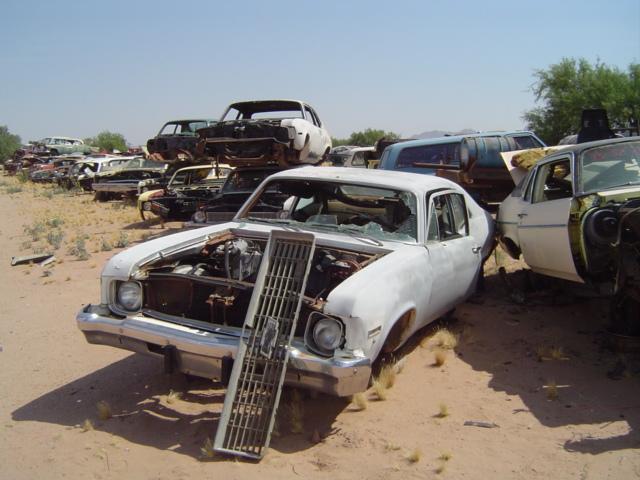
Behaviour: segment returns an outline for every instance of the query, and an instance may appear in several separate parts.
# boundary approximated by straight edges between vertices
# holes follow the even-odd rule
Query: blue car
[[[511,131],[507,132],[491,132],[406,141],[393,144],[387,147],[382,154],[378,168],[384,170],[395,170],[441,176],[460,184],[478,201],[485,203],[502,201],[512,191],[514,184],[500,156],[500,152],[537,148],[547,146],[534,133],[526,131]]]

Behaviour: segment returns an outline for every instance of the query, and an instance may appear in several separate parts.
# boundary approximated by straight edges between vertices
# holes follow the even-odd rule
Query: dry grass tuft
[[[379,381],[381,380],[374,380],[372,387],[374,393],[377,399],[377,400],[382,401],[386,400],[388,396],[388,392],[386,387]]]
[[[361,411],[366,409],[367,408],[368,402],[366,397],[364,393],[360,392],[361,393],[357,393],[352,396],[352,402],[353,404],[356,408],[356,410]]]
[[[432,338],[432,342],[434,346],[443,349],[448,350],[452,350],[456,348],[458,344],[458,340],[457,336],[445,328],[443,328],[438,330]]]
[[[203,445],[200,449],[201,455],[201,459],[209,460],[215,458],[216,452],[214,451],[213,442],[208,436]]]
[[[171,390],[170,389],[169,395],[168,393],[166,397],[166,401],[169,405],[174,403],[182,398],[182,393]]]
[[[416,448],[408,454],[407,454],[406,458],[408,462],[413,464],[419,462],[422,457],[422,453],[420,449]]]
[[[557,385],[555,381],[551,381],[545,386],[544,387],[546,391],[546,395],[549,400],[557,400],[559,396],[558,389]]]
[[[401,449],[401,446],[396,444],[391,443],[387,443],[384,448],[386,452],[387,450],[388,452],[392,451],[397,451]]]
[[[445,462],[449,461],[452,457],[452,454],[448,452],[444,452],[437,458]]]
[[[94,430],[94,428],[93,424],[90,419],[86,419],[83,423],[81,427],[81,428],[83,432],[86,432]]]
[[[378,381],[387,389],[391,388],[395,385],[396,377],[396,369],[394,365],[387,365],[382,368],[378,377]]]
[[[446,469],[446,463],[442,463],[434,469],[436,474],[440,474],[443,473]]]
[[[112,417],[112,413],[110,405],[105,401],[101,399],[96,405],[97,410],[99,419],[104,421],[109,419]]]
[[[438,418],[444,418],[448,417],[450,413],[448,407],[445,403],[440,403],[439,406],[439,411],[437,415]]]
[[[440,348],[439,348],[434,351],[434,361],[433,365],[436,366],[442,366],[446,361],[448,355],[447,351]]]

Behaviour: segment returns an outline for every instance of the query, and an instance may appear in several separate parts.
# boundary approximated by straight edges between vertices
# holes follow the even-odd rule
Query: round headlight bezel
[[[305,336],[307,347],[312,351],[323,356],[329,357],[333,356],[336,350],[344,345],[345,337],[345,329],[342,321],[333,317],[315,313],[310,316]],[[333,342],[327,344],[323,340],[321,335],[331,331],[333,329]]]
[[[120,282],[116,285],[116,303],[119,308],[127,312],[135,312],[140,311],[142,304],[142,287],[140,283],[136,281],[126,281]]]
[[[205,223],[206,221],[206,216],[205,212],[201,210],[197,210],[193,215],[192,219],[194,223]]]

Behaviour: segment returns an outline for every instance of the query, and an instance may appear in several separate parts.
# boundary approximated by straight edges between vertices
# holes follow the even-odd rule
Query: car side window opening
[[[454,193],[433,196],[430,203],[429,214],[429,223],[427,237],[427,241],[442,241],[469,235],[468,219],[467,210],[463,195]]]
[[[542,165],[538,169],[534,182],[532,194],[532,203],[536,203],[572,197],[573,193],[572,177],[569,158],[559,160]]]
[[[308,117],[308,121],[309,121],[315,125],[318,126],[318,125],[317,121],[315,117],[308,106],[305,106],[305,116]]]
[[[524,135],[522,136],[513,136],[512,138],[515,143],[517,148],[521,150],[535,148],[539,148],[543,146],[533,137],[529,135]]]
[[[419,146],[404,148],[399,152],[397,159],[397,166],[402,167],[420,167],[420,164],[434,164],[459,165],[459,142],[457,143],[449,143]]]
[[[351,166],[365,166],[365,163],[364,152],[356,152],[353,156],[351,164],[353,165]]]

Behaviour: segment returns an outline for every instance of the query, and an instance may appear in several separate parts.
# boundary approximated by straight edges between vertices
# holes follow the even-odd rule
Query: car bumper
[[[120,193],[137,193],[137,186],[138,182],[132,182],[128,183],[118,183],[114,184],[104,183],[93,183],[91,188],[95,191],[101,192]]]
[[[122,318],[113,316],[106,306],[99,305],[87,305],[76,316],[77,324],[89,343],[107,345],[166,359],[169,345],[175,368],[181,372],[212,379],[223,380],[225,365],[235,358],[239,341],[242,336],[241,329],[221,326],[206,331],[196,328],[141,315]],[[343,357],[323,358],[307,351],[303,342],[293,340],[285,380],[287,385],[311,389],[338,396],[347,396],[367,389],[371,373],[371,361],[365,357]]]

